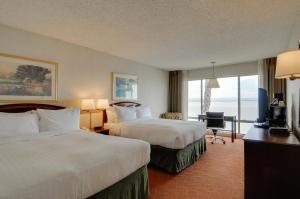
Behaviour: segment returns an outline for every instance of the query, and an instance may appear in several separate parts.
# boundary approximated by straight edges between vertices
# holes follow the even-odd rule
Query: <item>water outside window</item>
[[[218,78],[220,88],[215,88],[210,90],[206,90],[206,81],[208,80],[201,80],[189,81],[188,88],[188,115],[189,119],[195,119],[201,113],[205,114],[205,111],[220,112],[224,112],[225,115],[234,115],[238,117],[239,107],[240,109],[240,118],[238,118],[238,125],[240,125],[240,133],[247,133],[248,129],[253,125],[252,122],[257,118],[258,112],[258,75],[254,75],[250,76],[230,77],[222,78]],[[226,130],[231,128],[229,121],[226,125]],[[239,97],[238,96],[239,93],[238,90],[240,86],[240,103],[238,101]],[[238,80],[240,77],[240,85]],[[206,102],[208,98],[209,102]],[[201,112],[201,108],[203,109]]]

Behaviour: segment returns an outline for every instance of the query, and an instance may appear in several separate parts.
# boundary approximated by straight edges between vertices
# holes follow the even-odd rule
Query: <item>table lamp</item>
[[[105,109],[109,107],[109,104],[108,99],[98,99],[96,104],[96,108],[99,109]]]
[[[94,99],[83,99],[81,102],[81,109],[87,112],[89,112],[90,116],[90,130],[92,126],[91,121],[91,116],[92,110],[95,110],[95,103]]]
[[[299,50],[290,51],[282,53],[277,56],[276,71],[275,78],[279,79],[282,78],[288,78],[291,80],[293,80],[297,78],[300,78],[300,40],[299,43]]]

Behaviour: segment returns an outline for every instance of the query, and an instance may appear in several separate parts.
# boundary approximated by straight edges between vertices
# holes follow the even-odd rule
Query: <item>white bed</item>
[[[175,149],[181,149],[185,148],[189,144],[193,143],[201,138],[205,135],[206,131],[205,123],[201,122],[185,121],[178,120],[158,119],[148,118],[150,119],[138,119],[129,121],[110,123],[105,123],[103,127],[110,129],[110,133],[113,135],[130,138],[143,140],[148,142],[152,145],[157,145],[168,148]]]
[[[146,164],[150,161],[150,145],[145,142],[137,140],[100,135],[81,131],[74,131],[72,132],[49,132],[36,135],[17,136],[2,138],[0,140],[0,198],[52,198],[86,198],[110,186],[129,175]]]
[[[110,134],[123,137],[141,140],[145,141],[151,144],[150,164],[168,172],[175,174],[180,172],[198,160],[202,154],[206,151],[206,142],[205,138],[206,128],[205,123],[201,122],[197,122],[177,120],[159,119],[154,119],[151,114],[151,110],[149,106],[143,106],[135,102],[118,102],[113,104],[105,110],[103,119],[104,127],[110,129]]]

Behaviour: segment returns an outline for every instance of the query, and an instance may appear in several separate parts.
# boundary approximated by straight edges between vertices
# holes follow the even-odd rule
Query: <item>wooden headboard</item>
[[[122,102],[117,102],[110,104],[110,106],[114,106],[115,104],[115,106],[130,107],[137,107],[142,105],[136,102],[124,101],[120,101]],[[107,117],[106,110],[103,110],[103,124],[107,122]]]
[[[65,107],[55,105],[45,104],[27,103],[19,103],[17,104],[6,104],[0,105],[0,112],[13,113],[20,113],[30,111],[30,110],[43,109],[55,110],[64,109]]]

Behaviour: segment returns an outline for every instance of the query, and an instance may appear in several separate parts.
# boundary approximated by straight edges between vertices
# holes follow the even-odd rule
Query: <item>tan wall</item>
[[[80,99],[85,98],[107,98],[111,100],[112,96],[112,72],[116,72],[121,73],[137,75],[139,79],[138,92],[138,100],[139,102],[150,106],[155,116],[167,110],[168,72],[154,67],[118,57],[102,52],[100,52],[44,36],[28,32],[0,25],[0,52],[10,54],[46,60],[54,61],[59,63],[58,78],[58,104],[69,106],[80,106]],[[87,126],[87,116],[85,115],[82,120],[83,125]]]
[[[258,74],[258,64],[257,60],[252,62],[248,62],[244,63],[221,66],[215,67],[215,76],[218,77],[228,77],[242,75],[253,75]],[[196,80],[203,79],[212,78],[213,74],[212,73],[212,66],[208,68],[196,69],[188,71],[188,79],[191,80]]]

